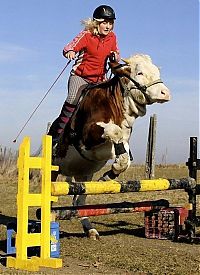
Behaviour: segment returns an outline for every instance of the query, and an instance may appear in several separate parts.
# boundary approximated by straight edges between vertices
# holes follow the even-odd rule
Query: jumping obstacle
[[[200,170],[200,159],[198,159],[197,147],[198,141],[197,137],[190,137],[190,141],[189,156],[188,160],[186,163],[186,164],[188,167],[189,172],[189,176],[195,180],[197,183],[197,171]],[[200,216],[197,216],[196,213],[196,200],[198,195],[200,195],[200,184],[196,184],[196,186],[193,190],[189,190],[188,193],[190,202],[191,201],[193,208],[192,213],[189,220],[187,222],[190,229],[191,227],[190,231],[192,231],[192,234],[195,238],[195,228],[200,226]]]
[[[191,178],[173,179],[164,179],[160,178],[160,179],[145,180],[121,181],[111,180],[103,182],[96,181],[86,182],[52,182],[51,189],[52,195],[56,196],[71,195],[77,195],[86,194],[90,195],[97,194],[111,194],[118,193],[135,192],[158,191],[166,190],[183,189],[188,190],[186,189],[195,188],[196,184],[195,180]]]
[[[106,215],[124,213],[144,212],[147,211],[160,210],[161,208],[165,208],[169,207],[169,203],[167,200],[161,199],[160,200],[152,201],[145,201],[134,203],[130,202],[126,202],[105,204],[90,205],[78,206],[55,207],[52,207],[52,213],[54,216],[56,220],[67,220],[73,218],[87,217],[94,216]],[[41,217],[41,209],[37,209],[36,214],[36,216],[40,221]]]
[[[50,234],[51,212],[51,201],[57,201],[58,197],[51,196],[51,171],[55,171],[59,168],[51,165],[51,137],[44,137],[43,140],[42,157],[30,157],[30,137],[25,137],[19,149],[18,168],[18,183],[17,206],[17,223],[16,246],[16,258],[12,257],[7,257],[7,267],[13,267],[17,269],[22,269],[32,271],[38,271],[40,266],[56,268],[62,267],[62,259],[50,258]],[[29,208],[35,206],[41,206],[41,233],[28,233],[28,216]],[[30,169],[41,169],[42,178],[41,193],[37,194],[29,193],[30,188],[29,181],[29,175]],[[34,246],[40,246],[40,257],[27,258],[27,248]]]
[[[97,182],[93,181],[89,182],[51,182],[51,171],[59,171],[59,167],[51,165],[52,155],[52,137],[45,135],[42,140],[42,157],[30,157],[30,137],[25,137],[19,149],[18,168],[19,172],[18,179],[17,212],[16,256],[7,258],[7,267],[13,267],[17,269],[23,269],[33,271],[38,271],[40,266],[57,268],[62,266],[62,259],[50,258],[50,234],[51,212],[51,201],[58,201],[58,195],[101,194],[119,193],[132,192],[155,191],[168,190],[183,189],[189,194],[189,202],[191,206],[189,213],[189,229],[192,230],[196,220],[196,195],[198,190],[195,179],[191,178],[178,179],[159,179],[121,182],[113,180],[102,182]],[[33,206],[40,206],[41,228],[41,233],[28,233],[28,209]],[[40,169],[42,177],[41,194],[36,194],[29,193],[29,175],[30,169]],[[27,248],[32,246],[40,246],[40,257],[27,258]],[[76,211],[75,216],[82,216],[80,207],[76,209],[67,209]],[[111,209],[117,209],[119,205],[112,206],[107,205]],[[82,208],[82,211],[87,210],[87,207]],[[134,212],[134,208],[132,204],[132,210],[128,210]],[[106,212],[106,205],[103,210]],[[97,212],[99,206],[96,206]]]

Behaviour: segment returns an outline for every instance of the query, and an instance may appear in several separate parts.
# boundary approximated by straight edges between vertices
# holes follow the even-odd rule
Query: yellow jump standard
[[[51,165],[51,136],[44,136],[42,144],[43,146],[42,157],[30,157],[30,137],[25,137],[21,145],[20,144],[18,163],[18,183],[17,206],[17,223],[16,246],[16,258],[12,257],[7,257],[7,267],[13,267],[17,269],[22,269],[32,271],[38,271],[40,266],[46,267],[57,268],[62,267],[62,259],[50,258],[50,233],[51,211],[51,201],[57,201],[57,197],[51,196],[51,171],[59,169],[57,167]],[[41,206],[41,233],[28,233],[28,211],[31,206]],[[33,194],[29,193],[30,188],[29,185],[29,172],[31,168],[41,170],[42,178],[41,194]],[[27,258],[27,248],[33,246],[40,246],[40,257],[35,257]]]

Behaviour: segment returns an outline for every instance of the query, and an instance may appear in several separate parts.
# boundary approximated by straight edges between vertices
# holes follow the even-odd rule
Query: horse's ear
[[[114,74],[118,74],[119,75],[122,70],[121,68],[121,64],[117,62],[109,62],[109,65],[112,73]]]
[[[120,59],[127,64],[131,64],[130,63],[129,59],[123,58]]]

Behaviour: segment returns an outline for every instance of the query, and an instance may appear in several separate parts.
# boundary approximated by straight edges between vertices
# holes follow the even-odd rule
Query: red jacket
[[[71,72],[82,77],[91,82],[99,82],[105,80],[106,69],[106,65],[108,57],[111,51],[115,51],[118,55],[117,62],[120,59],[119,54],[119,48],[118,50],[116,35],[111,31],[108,35],[103,38],[97,35],[93,35],[90,31],[86,31],[84,30],[77,35],[72,41],[64,47],[63,53],[64,55],[71,50],[79,53]]]

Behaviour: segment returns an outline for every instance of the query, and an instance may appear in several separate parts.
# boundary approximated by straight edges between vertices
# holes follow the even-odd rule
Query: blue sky
[[[82,28],[80,21],[91,16],[93,11],[98,5],[105,4],[112,6],[116,13],[117,18],[115,28],[122,57],[128,57],[135,53],[142,53],[149,54],[153,60],[161,69],[161,76],[166,85],[170,88],[172,95],[172,101],[162,105],[157,104],[149,106],[146,117],[140,118],[136,121],[131,140],[131,148],[136,163],[145,162],[145,155],[149,118],[153,113],[157,114],[158,120],[156,154],[157,163],[167,162],[172,163],[184,162],[188,159],[189,141],[189,136],[199,136],[199,2],[195,0],[167,0],[113,1],[85,0],[74,1],[62,0],[57,1],[47,0],[26,0],[10,1],[2,0],[0,4],[1,15],[0,20],[0,121],[1,128],[0,135],[0,144],[16,150],[25,135],[30,136],[33,152],[40,145],[42,135],[46,132],[47,123],[54,120],[58,114],[67,94],[66,88],[68,76],[71,66],[67,69],[53,89],[46,98],[18,139],[16,145],[12,141],[17,135],[28,118],[65,65],[67,61],[62,55],[62,49]]]

